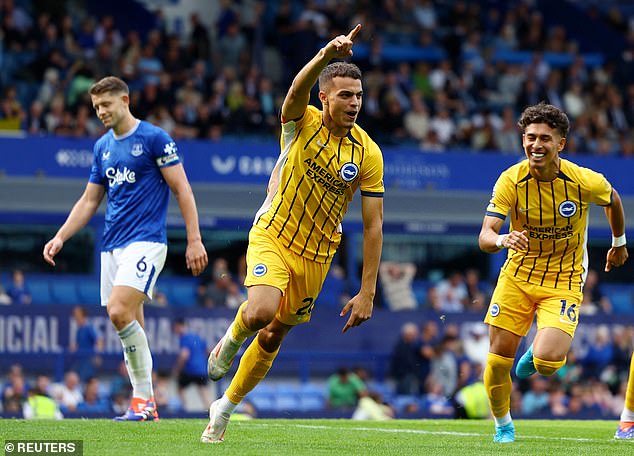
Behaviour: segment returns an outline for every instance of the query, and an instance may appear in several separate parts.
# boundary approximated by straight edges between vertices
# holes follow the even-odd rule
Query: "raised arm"
[[[374,297],[376,292],[376,284],[382,248],[383,236],[382,232],[383,220],[383,198],[362,196],[362,216],[364,229],[363,234],[363,265],[360,291],[343,308],[340,315],[343,316],[351,310],[349,318],[343,329],[344,334],[351,327],[357,326],[370,318],[372,314]]]
[[[604,208],[606,217],[609,223],[612,232],[613,238],[612,246],[608,251],[606,258],[605,272],[609,272],[614,267],[621,267],[629,257],[626,245],[625,232],[625,217],[622,202],[620,196],[617,191],[613,188],[612,200],[610,205]]]
[[[74,205],[65,222],[60,228],[54,237],[44,246],[43,255],[45,261],[55,267],[54,257],[62,248],[64,243],[83,227],[85,226],[95,213],[99,206],[105,194],[105,188],[101,185],[92,183],[88,183],[83,194]]]
[[[316,83],[321,72],[333,58],[346,58],[352,56],[352,50],[353,42],[361,27],[358,23],[355,28],[350,31],[348,35],[340,35],[333,39],[312,58],[299,72],[294,79],[283,103],[281,112],[283,121],[295,120],[301,118],[305,111],[309,101],[311,89]]]
[[[202,241],[199,226],[199,222],[197,209],[193,192],[186,176],[183,166],[179,163],[177,165],[162,167],[161,172],[165,180],[174,194],[177,201],[186,226],[187,239],[186,258],[187,268],[191,270],[193,275],[197,276],[206,268],[208,261],[208,257]]]

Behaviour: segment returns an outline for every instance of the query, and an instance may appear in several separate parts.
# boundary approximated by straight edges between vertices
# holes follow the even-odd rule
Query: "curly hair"
[[[560,109],[555,106],[548,104],[544,102],[540,102],[539,104],[527,107],[520,116],[518,123],[520,130],[524,133],[527,126],[531,124],[540,123],[545,123],[551,128],[556,129],[564,139],[567,135],[570,128],[570,123],[566,114]]]
[[[323,69],[319,77],[319,90],[325,91],[325,90],[334,77],[345,77],[360,80],[363,78],[360,69],[355,64],[344,62],[336,62],[331,64],[330,64]]]

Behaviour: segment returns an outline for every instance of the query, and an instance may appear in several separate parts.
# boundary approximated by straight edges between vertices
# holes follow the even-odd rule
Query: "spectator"
[[[588,351],[582,362],[584,370],[584,378],[590,378],[599,379],[604,369],[611,363],[614,353],[614,349],[610,335],[610,328],[606,325],[601,325],[597,327],[594,342],[589,347]]]
[[[74,371],[69,371],[64,375],[64,379],[63,383],[56,383],[51,386],[51,393],[52,397],[60,406],[62,413],[74,412],[77,411],[77,407],[84,399],[81,389],[79,375]]]
[[[12,299],[7,293],[3,285],[0,282],[0,305],[9,305],[12,303]]]
[[[86,413],[91,414],[108,413],[111,408],[109,402],[99,396],[99,380],[95,377],[90,377],[86,383],[83,398],[83,400],[78,403],[76,411],[82,414]]]
[[[612,314],[612,305],[610,299],[602,291],[599,281],[599,276],[596,270],[589,269],[583,291],[583,300],[580,307],[580,313],[583,315],[608,314]]]
[[[447,397],[453,396],[458,382],[458,365],[456,353],[460,341],[453,334],[445,334],[436,349],[436,353],[431,363],[431,368],[430,375],[434,380],[442,386],[443,394]]]
[[[481,288],[480,281],[480,275],[477,269],[470,268],[465,273],[465,284],[467,288],[468,298],[468,303],[467,307],[469,311],[480,312],[485,310],[488,303],[487,293]]]
[[[222,307],[237,308],[246,298],[242,293],[239,286],[233,280],[228,268],[228,262],[223,258],[218,258],[214,261],[211,273],[211,280],[203,283],[198,288],[198,300],[199,304],[207,308]]]
[[[28,388],[22,368],[19,364],[15,364],[10,367],[8,375],[8,381],[3,385],[2,392],[2,402],[4,413],[19,413],[22,409],[22,404],[27,398]]]
[[[487,326],[480,322],[471,324],[465,336],[462,338],[465,354],[470,361],[479,364],[483,369],[486,365],[486,362],[489,350],[489,339]]]
[[[197,385],[198,391],[202,404],[208,404],[210,400],[207,388],[208,381],[207,362],[208,352],[205,341],[199,336],[188,329],[184,319],[179,318],[174,321],[173,326],[174,333],[178,336],[180,351],[171,375],[176,378],[178,383],[178,393],[183,406],[186,404],[184,391],[186,387],[193,383]]]
[[[36,386],[36,387],[29,389],[27,400],[23,404],[22,412],[25,419],[62,419],[63,415],[60,410],[58,404]]]
[[[548,391],[548,381],[540,376],[536,375],[529,378],[530,385],[530,389],[524,394],[522,402],[522,414],[529,415],[545,411],[550,407],[550,397]]]
[[[85,382],[90,378],[95,376],[97,367],[101,364],[101,359],[98,353],[103,351],[104,344],[103,341],[89,321],[86,309],[81,306],[74,306],[72,313],[73,322],[75,333],[71,337],[71,342],[69,348],[72,360],[71,369],[77,372],[81,381]]]
[[[418,326],[415,323],[409,322],[402,325],[400,337],[392,352],[390,362],[390,372],[396,383],[396,394],[412,395],[421,393],[421,384],[422,350]]]
[[[468,301],[468,291],[462,275],[459,271],[454,271],[449,273],[448,278],[441,281],[435,287],[439,295],[440,311],[445,312],[459,312],[463,311]]]
[[[328,389],[328,407],[335,409],[351,409],[357,406],[359,398],[368,395],[366,385],[361,381],[357,375],[353,373],[347,368],[341,366],[337,372],[329,377],[327,381]]]
[[[7,294],[11,297],[12,304],[25,305],[31,304],[32,300],[31,292],[25,282],[25,278],[24,274],[21,270],[17,269],[13,271],[12,277],[12,281],[7,290]]]
[[[356,420],[370,420],[381,421],[393,419],[395,416],[394,410],[387,404],[383,400],[382,396],[376,392],[370,392],[369,394],[360,398],[351,419]]]
[[[417,301],[411,285],[416,273],[416,267],[412,262],[402,263],[390,261],[384,261],[380,263],[379,272],[379,276],[384,297],[390,310],[411,310],[417,308]]]

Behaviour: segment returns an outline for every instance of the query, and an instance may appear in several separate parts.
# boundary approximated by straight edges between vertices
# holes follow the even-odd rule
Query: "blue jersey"
[[[145,121],[141,122],[126,135],[117,137],[111,129],[95,143],[93,161],[89,182],[106,186],[107,198],[107,205],[102,251],[111,251],[137,241],[167,243],[166,230],[166,217],[169,198],[169,188],[161,173],[160,168],[180,163],[175,142],[165,131]]]
[[[206,377],[208,375],[206,343],[201,337],[194,333],[188,332],[179,337],[180,348],[186,348],[189,352],[189,357],[183,367],[183,373],[193,376],[202,376]]]

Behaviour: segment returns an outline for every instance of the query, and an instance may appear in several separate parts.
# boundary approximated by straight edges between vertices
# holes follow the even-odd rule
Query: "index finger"
[[[347,38],[348,38],[352,41],[354,40],[361,28],[361,24],[357,24],[354,29],[351,30],[347,36]]]
[[[347,322],[342,331],[342,334],[346,332],[351,326],[351,323],[349,322]]]

